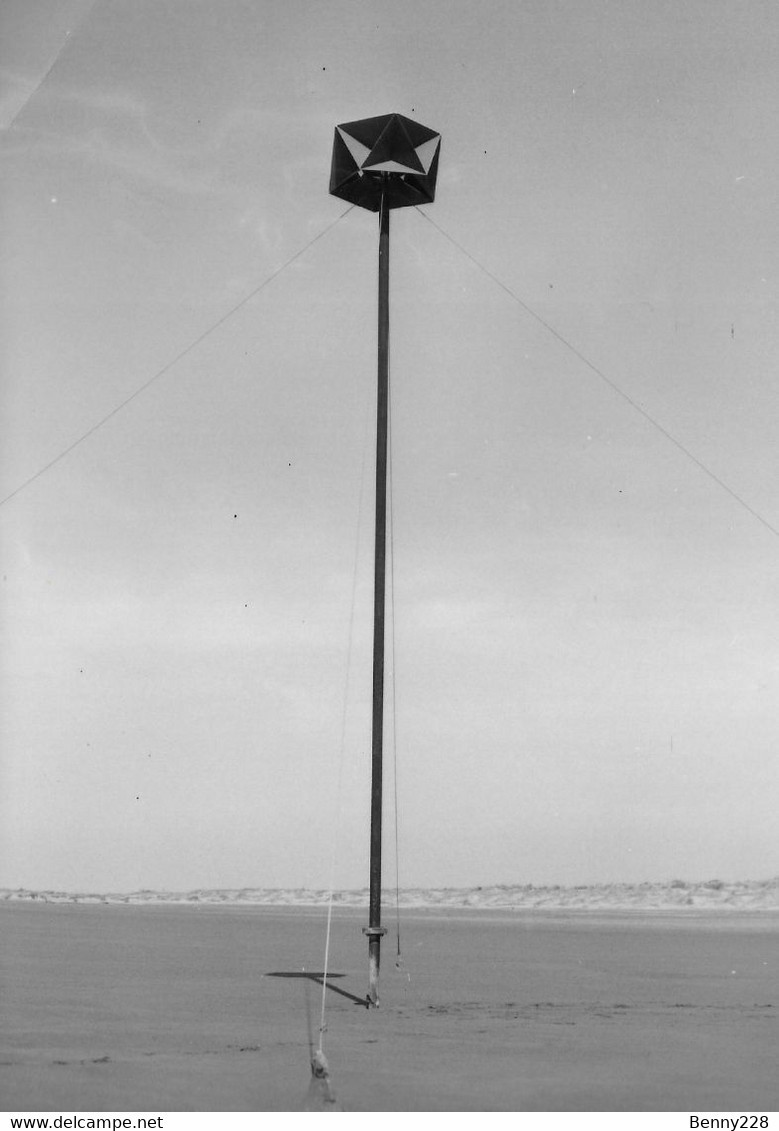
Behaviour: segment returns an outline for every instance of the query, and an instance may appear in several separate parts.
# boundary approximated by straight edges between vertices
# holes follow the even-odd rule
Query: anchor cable
[[[613,380],[609,377],[547,321],[525,302],[498,277],[471,254],[468,250],[418,207],[414,206],[416,211],[472,263],[508,295],[528,314],[586,366],[593,373],[614,392],[624,400],[709,478],[775,536],[779,537],[779,529],[775,526],[723,480]]]
[[[339,758],[336,789],[336,814],[331,851],[327,918],[322,983],[318,1052],[323,1053],[324,1035],[326,1031],[326,1002],[331,940],[334,896],[335,876],[342,795],[349,699],[349,687],[352,673],[356,612],[356,604],[361,536],[363,529],[363,516],[365,507],[367,454],[369,443],[370,415],[371,406],[370,398],[366,398],[365,424],[364,424],[358,508],[353,559],[347,648],[342,703]]]
[[[278,268],[269,275],[264,280],[196,338],[127,397],[58,454],[0,501],[0,506],[4,505],[51,469],[95,433],[205,341],[214,332],[224,324],[307,251],[310,247],[324,236],[352,211],[355,205],[351,205]]]
[[[395,899],[397,946],[397,966],[401,963],[400,891],[398,780],[397,725],[396,634],[394,512],[392,408],[391,369],[388,365],[389,374],[388,421],[389,442],[388,475],[389,484],[388,497],[390,557],[391,658],[392,686],[391,696],[392,712],[393,776],[395,875]]]

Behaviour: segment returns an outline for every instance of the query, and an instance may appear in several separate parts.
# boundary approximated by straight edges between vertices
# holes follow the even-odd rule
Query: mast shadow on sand
[[[288,972],[269,972],[264,975],[268,977],[294,979],[305,979],[321,986],[325,985],[325,976],[324,972],[306,971],[290,971]],[[346,977],[342,974],[334,974],[328,972],[326,978],[326,989],[345,997],[352,1002],[366,1008],[370,1004],[366,997],[360,997],[332,983],[332,979]]]

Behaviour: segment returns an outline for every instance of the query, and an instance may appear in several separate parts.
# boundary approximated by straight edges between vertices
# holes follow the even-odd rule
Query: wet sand
[[[365,994],[367,963],[362,912],[340,909],[334,920],[331,967],[337,978],[328,994],[326,1051],[339,1104],[351,1111],[772,1111],[777,1109],[779,916],[776,912],[732,913],[414,912],[402,916],[403,968],[397,969],[393,931],[384,942],[381,1010],[370,1012],[351,999]],[[323,909],[250,907],[1,903],[3,1029],[0,1082],[3,1111],[291,1111],[303,1107],[309,1082],[309,1025],[318,1026],[321,988],[305,979],[267,975],[322,970],[325,921]]]

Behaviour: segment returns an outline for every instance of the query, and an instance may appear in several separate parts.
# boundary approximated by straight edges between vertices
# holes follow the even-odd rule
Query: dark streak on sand
[[[425,1012],[435,1015],[456,1016],[463,1019],[520,1020],[535,1020],[548,1016],[555,1019],[564,1013],[585,1015],[589,1013],[606,1018],[622,1018],[629,1013],[647,1015],[652,1014],[661,1015],[668,1011],[677,1009],[692,1010],[713,1016],[730,1023],[733,1014],[760,1016],[760,1011],[774,1009],[772,1003],[743,1006],[694,1005],[690,1003],[679,1003],[653,1002],[630,1005],[623,1003],[589,1005],[578,1003],[537,1002],[520,1006],[512,1002],[488,1007],[479,1002],[453,1002],[443,1005],[428,1005]],[[776,1019],[775,1015],[769,1015],[766,1019],[772,1022]]]

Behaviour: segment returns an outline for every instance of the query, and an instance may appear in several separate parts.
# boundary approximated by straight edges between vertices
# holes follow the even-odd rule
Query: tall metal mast
[[[380,942],[387,929],[381,926],[382,787],[385,631],[387,460],[388,442],[389,354],[389,247],[390,213],[387,195],[381,195],[378,279],[378,361],[374,586],[373,669],[371,772],[370,863],[369,924],[364,930],[369,942],[369,987],[368,1000],[377,1007],[380,958]]]
[[[388,415],[389,393],[389,253],[390,209],[433,202],[441,135],[397,113],[336,126],[329,192],[379,214],[378,315],[378,362],[373,653],[369,924],[363,930],[369,945],[369,976],[368,1005],[379,1006],[380,943],[386,931],[381,924],[382,784],[384,693]]]

